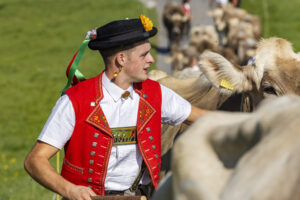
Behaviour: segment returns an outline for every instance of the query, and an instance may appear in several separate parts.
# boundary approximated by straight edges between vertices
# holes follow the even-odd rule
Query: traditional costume
[[[61,175],[74,184],[87,186],[94,190],[98,195],[115,194],[123,193],[129,190],[135,192],[134,183],[140,187],[150,184],[157,188],[161,163],[160,155],[161,144],[160,140],[161,128],[161,123],[168,123],[174,125],[181,123],[187,118],[191,111],[191,104],[171,90],[154,81],[148,79],[140,83],[134,83],[125,91],[109,80],[104,72],[93,78],[85,80],[66,90],[64,95],[59,99],[41,133],[38,140],[47,143],[60,149],[65,147],[65,156]],[[103,50],[133,43],[144,40],[155,35],[157,31],[156,27],[148,28],[143,19],[135,19],[114,21],[97,29],[97,36],[88,42],[88,46],[94,50]],[[137,178],[144,165],[144,171],[141,178]],[[75,77],[69,77],[71,81]]]

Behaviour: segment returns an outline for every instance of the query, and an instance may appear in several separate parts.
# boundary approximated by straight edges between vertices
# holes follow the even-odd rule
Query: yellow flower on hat
[[[152,30],[153,26],[153,24],[151,20],[147,17],[141,14],[139,17],[142,23],[145,30],[145,31],[149,31]]]

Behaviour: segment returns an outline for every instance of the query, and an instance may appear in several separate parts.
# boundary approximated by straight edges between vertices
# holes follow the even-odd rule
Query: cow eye
[[[274,95],[278,95],[277,94],[274,88],[270,86],[271,87],[268,87],[264,88],[264,92],[268,94]]]

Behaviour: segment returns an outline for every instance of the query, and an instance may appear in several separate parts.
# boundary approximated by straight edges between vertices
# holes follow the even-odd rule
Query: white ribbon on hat
[[[90,40],[96,38],[97,34],[96,29],[91,30],[93,31],[88,31],[85,39],[88,40]]]

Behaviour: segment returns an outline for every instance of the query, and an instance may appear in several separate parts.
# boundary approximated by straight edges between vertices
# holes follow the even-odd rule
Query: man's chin
[[[142,82],[148,79],[148,75],[147,74],[143,77],[139,77],[134,81],[137,82]]]

